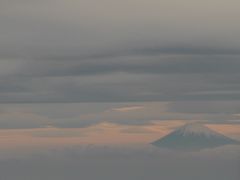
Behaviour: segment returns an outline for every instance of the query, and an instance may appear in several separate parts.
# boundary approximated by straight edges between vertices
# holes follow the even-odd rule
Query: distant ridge
[[[236,140],[230,138],[207,127],[202,124],[198,123],[190,123],[184,125],[172,132],[162,138],[158,140],[153,142],[152,144],[158,147],[168,148],[171,149],[192,150],[197,150],[209,148],[212,148],[230,144],[240,144],[240,142]]]

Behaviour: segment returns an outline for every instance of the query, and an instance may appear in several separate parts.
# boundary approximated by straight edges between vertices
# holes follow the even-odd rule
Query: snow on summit
[[[188,123],[181,127],[176,130],[180,133],[182,133],[183,136],[192,135],[203,135],[208,137],[213,136],[223,136],[223,135],[215,131],[214,131],[207,127],[202,124],[198,123]]]
[[[239,142],[226,136],[215,131],[207,127],[202,124],[196,123],[189,123],[178,128],[174,131],[170,133],[162,138],[158,140],[153,142],[152,144],[158,147],[174,149],[193,150],[197,150],[209,148],[219,147],[219,146],[235,144],[239,144]]]

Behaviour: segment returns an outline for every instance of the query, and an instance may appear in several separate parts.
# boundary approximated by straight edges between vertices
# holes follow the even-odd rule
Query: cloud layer
[[[237,22],[239,16],[238,1],[212,1],[193,2],[188,0],[178,1],[159,1],[151,0],[147,2],[131,0],[132,1],[113,2],[108,0],[96,1],[57,1],[53,0],[47,1],[28,1],[2,0],[1,4],[0,63],[0,103],[10,103],[66,102],[108,102],[131,101],[165,101],[206,99],[219,100],[231,100],[239,99],[239,75],[240,40],[238,34],[240,27]]]
[[[154,179],[159,179],[159,177],[168,180],[189,180],[193,179],[200,180],[204,179],[209,180],[214,179],[223,180],[227,179],[231,180],[235,180],[239,179],[239,148],[232,148],[230,147],[194,153],[184,153],[172,152],[156,149],[152,147],[107,147],[90,146],[86,147],[77,147],[47,151],[47,153],[34,153],[23,158],[0,159],[0,169],[1,177],[7,180],[30,180],[34,179],[39,180],[43,179],[50,180],[62,180],[66,179],[73,180],[81,178],[95,180],[107,180],[114,179],[119,180],[124,179],[128,180],[135,179],[148,180],[149,178]]]
[[[137,102],[171,102],[166,111],[171,114],[152,115],[140,117],[124,116],[125,119],[119,120],[122,115],[101,115],[100,117],[117,119],[121,122],[128,123],[128,117],[141,124],[153,119],[190,119],[202,116],[196,119],[221,120],[237,119],[234,115],[240,113],[238,106],[240,99],[240,40],[239,36],[240,26],[237,22],[240,15],[239,2],[232,0],[228,1],[206,0],[199,2],[187,0],[157,1],[153,0],[147,1],[125,0],[118,2],[107,0],[76,1],[52,0],[47,1],[7,0],[2,0],[0,6],[0,20],[1,24],[0,41],[0,103],[4,105],[10,103],[14,104],[31,103],[123,103],[126,107],[133,105],[125,103],[136,102],[133,106],[138,106]],[[47,110],[42,117],[33,117],[39,119],[28,127],[40,127],[51,118]],[[75,119],[71,126],[85,125],[100,121],[91,115],[92,120],[85,121],[85,113],[84,118],[80,120]],[[10,117],[6,113],[0,117],[1,127],[12,127]],[[70,126],[66,120],[72,118],[60,113],[62,117],[58,116],[61,126]],[[13,127],[27,127],[28,119],[20,119]],[[93,106],[92,114],[99,114],[99,110]],[[121,105],[107,108],[121,108]],[[18,110],[10,116],[17,116]],[[31,112],[24,116],[32,116]],[[148,115],[151,111],[145,111]]]

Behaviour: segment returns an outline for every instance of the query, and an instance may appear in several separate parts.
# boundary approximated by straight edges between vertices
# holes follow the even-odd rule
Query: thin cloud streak
[[[115,108],[111,109],[114,111],[126,112],[131,111],[140,110],[144,108],[143,106],[131,106],[127,107],[123,107]]]

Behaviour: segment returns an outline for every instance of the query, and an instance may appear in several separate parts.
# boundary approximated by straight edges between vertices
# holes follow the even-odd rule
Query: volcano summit
[[[240,144],[237,140],[232,139],[211,129],[207,127],[202,124],[196,123],[189,123],[177,129],[169,134],[158,140],[153,142],[152,144],[158,147],[166,148],[170,149],[191,150],[197,150],[209,148],[220,147],[218,146]]]

